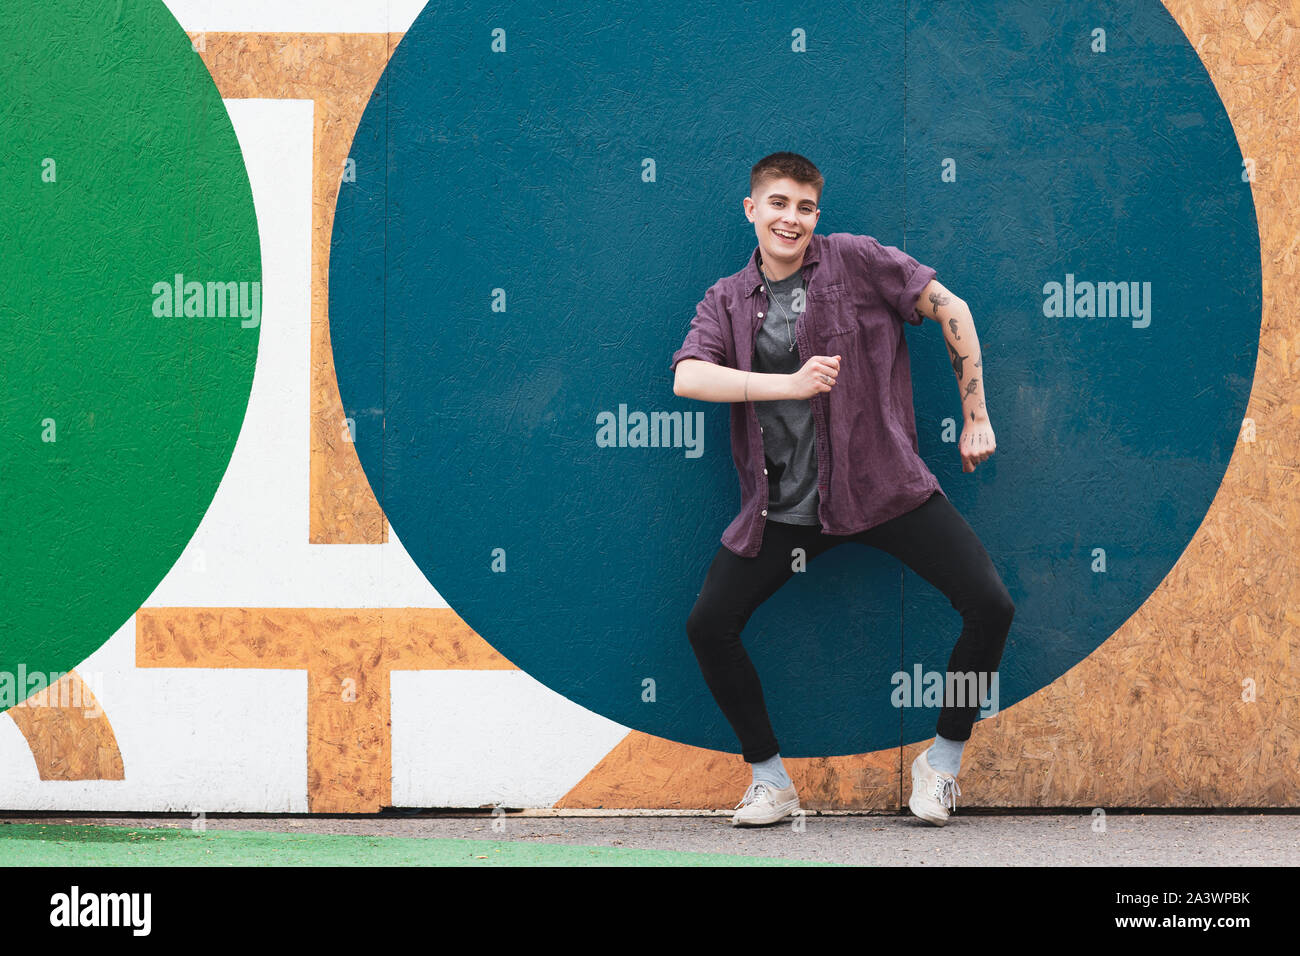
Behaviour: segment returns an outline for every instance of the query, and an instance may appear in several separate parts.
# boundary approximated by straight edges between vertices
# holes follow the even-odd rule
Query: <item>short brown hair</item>
[[[788,178],[812,187],[816,190],[818,205],[824,183],[824,179],[815,165],[803,156],[790,152],[778,152],[769,155],[758,161],[751,169],[750,195],[755,197],[761,185],[773,179]]]

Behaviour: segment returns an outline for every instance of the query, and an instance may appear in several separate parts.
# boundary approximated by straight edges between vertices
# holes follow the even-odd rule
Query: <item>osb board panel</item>
[[[311,300],[309,539],[311,543],[381,543],[387,540],[386,522],[362,470],[353,445],[346,438],[345,421],[334,370],[328,324],[328,265],[336,199],[344,163],[366,104],[401,34],[358,34],[191,33],[194,41],[202,37],[202,56],[224,98],[268,98],[314,100],[314,132]]]
[[[6,711],[24,737],[33,757],[40,780],[124,780],[123,760],[110,722],[88,684],[73,670],[64,675],[60,680]]]
[[[1292,52],[1300,25],[1300,3],[1230,3],[1223,0],[1167,0],[1168,8],[1205,63],[1233,122],[1244,155],[1256,160],[1254,194],[1260,223],[1264,281],[1264,319],[1257,377],[1246,415],[1255,422],[1255,442],[1240,442],[1208,517],[1178,563],[1143,607],[1098,650],[1049,687],[977,727],[963,764],[963,806],[1295,806],[1300,702],[1297,686],[1296,584],[1289,550],[1300,516],[1295,489],[1300,405],[1290,401],[1300,350],[1292,278],[1300,238],[1292,234],[1298,195],[1289,154],[1296,144]],[[317,152],[313,233],[312,438],[312,542],[383,541],[383,522],[349,444],[340,441],[342,414],[330,355],[326,312],[328,248],[339,169],[383,61],[400,36],[206,34],[206,59],[224,96],[311,97],[317,101]],[[726,754],[704,759],[696,749],[633,733],[562,800],[564,806],[714,806],[730,797],[745,769]],[[854,769],[807,776],[800,786],[827,806],[890,808],[911,785],[906,771],[916,746],[841,761],[897,776],[891,786],[869,783]],[[1254,681],[1256,700],[1242,701],[1242,681]],[[725,786],[704,778],[715,771]]]
[[[584,779],[555,804],[557,808],[657,809],[714,809],[734,806],[751,780],[750,770],[740,756],[683,745],[635,731],[623,739]],[[801,808],[808,810],[845,809],[897,810],[900,806],[898,749],[863,755],[828,758],[784,759],[785,766],[798,791]]]
[[[390,670],[516,670],[512,664],[482,640],[453,610],[434,608],[332,609],[299,608],[265,609],[160,607],[140,609],[136,617],[138,667],[295,668],[307,670],[307,797],[310,812],[376,812],[392,803]]]
[[[1300,464],[1300,407],[1294,400],[1299,334],[1295,285],[1297,188],[1293,158],[1298,144],[1294,52],[1300,39],[1300,4],[1234,3],[1223,0],[1167,0],[1166,5],[1204,62],[1233,123],[1243,155],[1256,161],[1253,192],[1261,234],[1263,321],[1256,379],[1245,417],[1254,421],[1255,441],[1239,440],[1224,480],[1201,527],[1171,572],[1135,615],[1090,657],[1031,698],[979,725],[979,743],[964,760],[962,782],[967,805],[1124,807],[1295,806],[1300,773],[1300,673],[1297,669],[1297,580],[1292,548],[1300,518],[1297,472]],[[1245,681],[1254,682],[1254,701],[1242,700]]]

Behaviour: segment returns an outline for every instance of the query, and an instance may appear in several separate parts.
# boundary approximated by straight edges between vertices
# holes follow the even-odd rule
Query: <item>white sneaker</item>
[[[912,763],[912,792],[908,802],[910,811],[922,820],[937,826],[944,826],[948,821],[951,812],[956,812],[956,798],[961,792],[954,776],[950,773],[937,771],[929,763],[924,749]]]
[[[789,787],[778,789],[764,782],[752,782],[737,808],[731,822],[735,826],[756,826],[774,823],[789,815],[800,808],[796,791],[792,783]]]

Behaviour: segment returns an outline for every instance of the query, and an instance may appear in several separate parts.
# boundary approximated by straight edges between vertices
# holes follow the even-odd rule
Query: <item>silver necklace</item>
[[[774,305],[781,309],[786,321],[788,337],[790,342],[788,351],[794,352],[795,344],[790,327],[789,314],[776,300],[768,284],[768,280],[764,269],[760,266],[760,275],[762,276],[769,303],[769,308]]]

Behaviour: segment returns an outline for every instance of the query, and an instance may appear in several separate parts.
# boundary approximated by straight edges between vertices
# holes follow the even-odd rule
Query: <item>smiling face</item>
[[[764,271],[770,279],[783,279],[793,274],[802,264],[803,256],[820,215],[815,187],[787,178],[767,180],[759,189],[760,196],[744,198],[745,215],[755,225]]]

